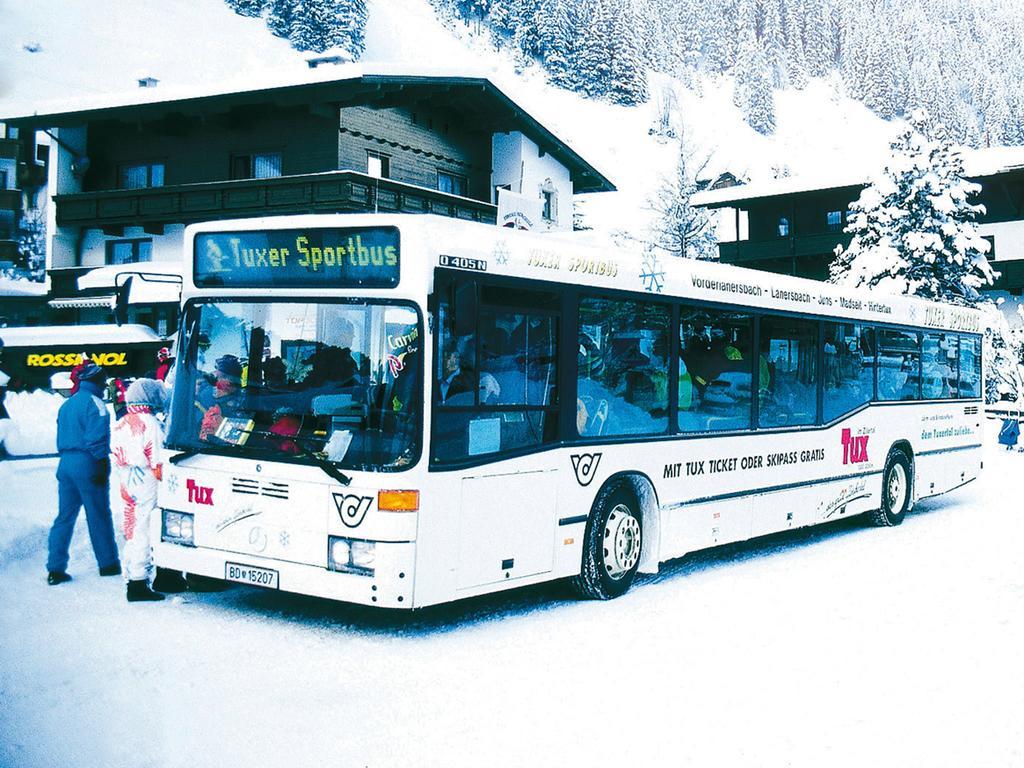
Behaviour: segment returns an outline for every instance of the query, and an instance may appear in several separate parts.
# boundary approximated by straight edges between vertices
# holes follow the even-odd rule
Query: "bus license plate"
[[[278,571],[274,570],[228,562],[225,566],[225,580],[242,583],[274,589],[278,589],[279,583],[279,576]]]

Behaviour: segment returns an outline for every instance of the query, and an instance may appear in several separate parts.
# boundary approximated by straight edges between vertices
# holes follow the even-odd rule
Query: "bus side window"
[[[678,399],[679,429],[683,432],[695,432],[748,429],[751,421],[752,366],[752,327],[750,314],[681,307],[679,337],[680,343]],[[768,373],[766,367],[761,377],[768,386]]]
[[[920,336],[917,332],[886,329],[879,329],[877,333],[878,339],[878,400],[888,401],[915,400],[920,397]]]
[[[587,297],[580,300],[577,364],[577,431],[583,436],[665,433],[668,427],[668,328],[671,314],[668,305]]]
[[[824,326],[823,364],[822,381],[824,391],[823,404],[823,421],[829,422],[871,401],[874,397],[874,354],[870,329],[858,324],[826,322]]]
[[[818,323],[815,321],[765,315],[761,320],[760,355],[768,370],[767,387],[762,380],[759,384],[759,427],[767,427],[815,425],[817,416],[817,351]]]
[[[976,398],[981,396],[981,337],[966,336],[962,335],[959,339],[959,368],[958,387],[959,397],[966,398]]]
[[[959,353],[957,334],[937,332],[923,333],[921,365],[922,369],[922,398],[927,399],[947,399],[957,397],[958,378],[957,373]]]

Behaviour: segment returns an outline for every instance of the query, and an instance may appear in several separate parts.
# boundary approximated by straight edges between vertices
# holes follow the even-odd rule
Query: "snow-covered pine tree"
[[[292,21],[294,16],[294,8],[296,0],[269,0],[267,7],[267,23],[268,27],[274,35],[284,38],[288,38],[291,30]]]
[[[761,40],[764,48],[773,87],[781,88],[786,80],[786,40],[783,33],[783,17],[781,5],[781,0],[766,0],[763,9],[763,14]]]
[[[19,225],[18,248],[20,266],[30,280],[41,282],[45,280],[46,234],[46,217],[45,208],[38,208],[25,212]]]
[[[574,64],[576,56],[576,47],[575,42],[578,38],[571,25],[569,6],[568,0],[543,0],[538,21],[539,46],[545,69],[551,84],[574,91],[577,84]]]
[[[302,51],[322,52],[339,44],[338,23],[338,0],[296,0],[294,7],[289,39],[293,48]]]
[[[733,99],[743,114],[745,121],[760,134],[768,135],[774,132],[775,124],[774,97],[768,63],[762,49],[751,33],[741,44],[740,52],[737,59]]]
[[[805,6],[807,10],[807,22],[805,26],[805,57],[808,74],[815,77],[825,77],[834,65],[835,42],[832,36],[832,10],[826,0],[810,0]]]
[[[354,59],[360,59],[365,49],[365,29],[368,18],[368,13],[365,0],[342,0],[336,4],[337,20],[337,30],[336,45],[348,51]]]
[[[786,34],[786,50],[785,54],[787,75],[787,81],[790,86],[799,90],[806,87],[808,80],[808,69],[805,50],[805,28],[806,5],[798,0],[789,5],[785,18]]]
[[[264,0],[226,0],[227,4],[239,15],[251,17],[259,17],[262,13],[265,4]]]
[[[652,238],[655,244],[672,255],[679,257],[712,260],[718,258],[717,239],[714,227],[706,209],[694,207],[689,200],[697,190],[696,178],[707,166],[710,158],[699,160],[684,138],[680,138],[676,145],[677,153],[676,167],[671,175],[662,178],[654,197],[649,202],[649,208],[658,215],[652,226]]]
[[[979,235],[974,219],[984,208],[968,201],[981,187],[965,179],[961,155],[939,128],[930,127],[926,113],[917,109],[891,146],[892,154],[883,171],[877,175],[852,206],[853,215],[845,231],[854,235],[848,249],[839,248],[830,268],[831,282],[857,287],[878,288],[891,293],[904,293],[954,304],[973,306],[980,302],[979,288],[993,283],[995,275],[985,256],[990,244]]]
[[[641,47],[635,27],[631,23],[634,17],[632,0],[611,0],[608,7],[611,12],[611,46],[609,50],[609,76],[608,99],[613,103],[629,106],[633,106],[647,101],[648,97],[647,75],[641,52]]]
[[[593,98],[604,98],[610,89],[611,77],[611,66],[608,53],[612,46],[612,37],[614,33],[614,19],[608,7],[608,0],[580,0],[584,16],[590,22],[584,34],[576,64],[578,81],[584,93]]]

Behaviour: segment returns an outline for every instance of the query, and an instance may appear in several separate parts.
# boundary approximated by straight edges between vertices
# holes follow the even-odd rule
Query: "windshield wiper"
[[[300,445],[296,443],[302,453],[299,455],[312,459],[317,466],[330,477],[345,486],[351,485],[351,478],[340,470],[330,462],[306,450]]]
[[[196,455],[200,454],[200,450],[196,448],[188,448],[173,456],[169,459],[169,463],[176,465],[180,462]]]

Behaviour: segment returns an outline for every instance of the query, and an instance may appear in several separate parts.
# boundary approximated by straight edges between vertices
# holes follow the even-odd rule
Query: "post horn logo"
[[[348,527],[354,528],[359,526],[365,517],[373,500],[372,496],[349,495],[341,493],[332,493],[333,498],[341,521]]]
[[[585,487],[589,485],[595,477],[602,453],[595,453],[593,454],[586,454],[572,455],[571,458],[578,485]]]

